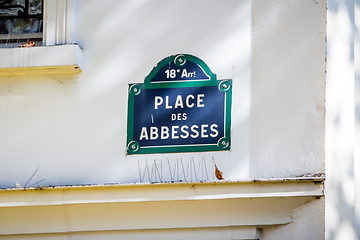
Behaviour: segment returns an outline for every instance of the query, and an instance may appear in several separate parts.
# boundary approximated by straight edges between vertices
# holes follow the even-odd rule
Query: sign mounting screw
[[[177,55],[174,60],[174,62],[177,66],[181,66],[185,64],[186,63],[186,59],[184,55]]]
[[[132,85],[129,91],[130,95],[135,96],[139,94],[140,94],[141,90],[141,87],[137,85],[133,85],[133,87]]]
[[[218,86],[219,90],[222,92],[227,92],[231,87],[231,80],[224,80],[220,82]]]
[[[221,138],[218,142],[218,147],[222,149],[225,149],[229,147],[230,143],[229,139],[226,137]]]
[[[135,141],[131,141],[128,145],[128,146],[127,154],[132,154],[138,151],[140,147],[139,143]]]

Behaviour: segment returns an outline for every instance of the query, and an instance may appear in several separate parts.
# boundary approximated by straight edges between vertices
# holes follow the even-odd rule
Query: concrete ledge
[[[324,183],[318,179],[314,181],[304,180],[273,182],[260,181],[252,182],[222,182],[190,183],[140,184],[60,187],[4,189],[0,191],[0,235],[79,232],[94,231],[115,231],[157,229],[169,229],[242,227],[251,226],[253,230],[262,226],[273,226],[290,223],[292,210],[308,202],[323,197]]]
[[[262,198],[277,197],[320,197],[324,195],[324,191],[323,182],[318,179],[311,181],[307,179],[301,180],[288,180],[278,182],[261,180],[253,181],[231,181],[197,182],[162,183],[152,184],[132,184],[110,185],[67,186],[52,187],[30,188],[22,188],[0,189],[0,209],[4,207],[38,206],[55,205],[82,204],[96,203],[125,202],[146,202],[169,201],[209,200],[230,199]]]
[[[6,48],[0,49],[0,56],[2,56],[0,60],[0,75],[8,75],[49,73],[74,72],[80,72],[79,61],[81,50],[77,44],[70,44],[68,45],[44,46],[24,48]]]

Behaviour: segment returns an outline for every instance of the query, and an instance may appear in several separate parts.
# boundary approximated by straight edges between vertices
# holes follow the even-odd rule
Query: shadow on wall
[[[112,127],[105,128],[109,131],[109,136],[114,137],[116,141],[110,142],[108,138],[98,138],[97,151],[102,151],[111,146],[111,150],[107,152],[108,159],[102,160],[108,167],[99,166],[98,169],[102,169],[105,176],[109,166],[114,166],[110,169],[114,182],[137,182],[137,157],[124,157],[123,145],[125,148],[126,132],[126,117],[127,89],[129,83],[142,82],[156,64],[164,57],[178,53],[190,53],[203,59],[220,78],[234,78],[234,82],[240,80],[236,78],[249,62],[240,63],[238,59],[239,52],[234,52],[239,41],[239,30],[247,21],[247,14],[243,14],[244,1],[231,1],[227,4],[221,4],[217,1],[185,1],[167,1],[115,2],[99,6],[91,1],[78,1],[78,30],[77,36],[79,44],[84,49],[82,81],[80,85],[79,97],[84,106],[95,106],[105,115],[107,110],[118,113]],[[92,112],[84,113],[93,119],[97,119],[96,112],[91,108]],[[106,100],[111,96],[116,105]],[[90,163],[97,161],[92,155]],[[89,13],[93,13],[93,17],[88,18]],[[104,120],[99,124],[107,124]],[[234,121],[233,126],[238,123]],[[128,168],[124,168],[125,164]]]
[[[354,119],[350,119],[354,112],[353,107],[351,103],[354,92],[352,87],[354,75],[354,33],[355,35],[355,42],[359,37],[359,30],[355,25],[355,7],[360,5],[360,0],[349,0],[343,1],[329,0],[328,3],[328,66],[327,85],[327,144],[326,171],[327,179],[325,183],[326,201],[326,239],[360,239],[360,230],[359,217],[356,213],[358,203],[356,189],[360,187],[356,185],[356,166],[354,166],[354,149],[353,142],[354,132],[351,130],[355,119],[355,129],[359,126],[360,120],[360,79],[359,73],[355,74],[355,114]],[[355,136],[355,144],[359,144],[356,140],[359,136]]]
[[[39,81],[37,76],[23,76],[14,81],[0,82],[0,90],[11,88],[11,93],[7,92],[1,103],[1,119],[0,132],[10,136],[13,142],[1,151],[0,162],[1,167],[0,187],[14,187],[17,182],[23,185],[39,165],[44,176],[43,185],[63,185],[138,182],[138,168],[136,159],[125,156],[126,135],[127,91],[129,83],[142,82],[144,78],[161,59],[175,53],[190,53],[203,59],[220,78],[232,78],[236,81],[241,72],[250,63],[238,61],[242,48],[238,48],[243,23],[248,22],[249,8],[242,5],[251,1],[229,1],[227,5],[216,1],[109,1],[104,4],[89,0],[84,1],[78,0],[77,5],[77,29],[76,36],[83,53],[82,72],[70,79],[57,81],[55,76],[42,75],[43,81]],[[9,142],[9,138],[3,137],[0,141]],[[25,87],[19,87],[23,79]],[[223,172],[224,167],[219,165]]]

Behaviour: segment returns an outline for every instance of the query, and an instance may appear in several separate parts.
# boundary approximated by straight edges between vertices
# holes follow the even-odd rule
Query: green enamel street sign
[[[173,153],[182,152],[225,151],[230,150],[231,144],[230,132],[231,120],[232,79],[217,80],[216,76],[202,60],[194,56],[185,54],[181,54],[168,57],[159,62],[145,79],[143,84],[129,84],[128,97],[127,150],[127,154]]]

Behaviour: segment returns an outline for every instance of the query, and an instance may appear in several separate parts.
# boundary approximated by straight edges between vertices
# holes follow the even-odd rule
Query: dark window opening
[[[36,46],[41,46],[43,37],[43,0],[0,0],[0,48],[9,48],[18,47],[34,40]]]

